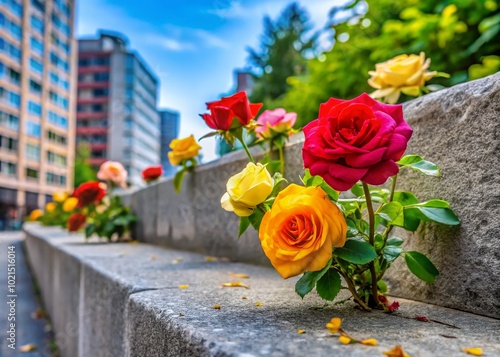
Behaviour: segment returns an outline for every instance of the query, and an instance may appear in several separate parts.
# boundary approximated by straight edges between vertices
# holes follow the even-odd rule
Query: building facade
[[[128,50],[128,42],[123,35],[111,32],[101,31],[96,39],[79,39],[77,118],[77,143],[89,143],[91,154],[90,162],[95,168],[107,160],[120,161],[129,172],[129,183],[134,186],[142,184],[141,171],[148,166],[160,163],[160,119],[156,108],[157,102],[158,80],[142,59],[135,52]]]
[[[51,200],[51,195],[56,191],[72,191],[75,136],[76,48],[74,37],[75,0],[0,0],[0,229],[5,228],[5,222],[10,219],[20,221],[27,213]]]
[[[168,153],[170,150],[169,145],[172,140],[178,137],[180,128],[180,116],[178,112],[170,110],[161,110],[159,111],[161,122],[161,164],[163,168],[165,177],[173,176],[176,172],[176,168],[171,165],[168,158]]]

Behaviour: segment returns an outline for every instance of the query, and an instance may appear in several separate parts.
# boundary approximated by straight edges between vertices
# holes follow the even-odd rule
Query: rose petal
[[[389,161],[384,161],[374,166],[370,167],[369,171],[363,177],[360,181],[373,185],[380,185],[386,182],[388,178],[397,174],[399,170],[398,165],[394,161],[388,160]]]

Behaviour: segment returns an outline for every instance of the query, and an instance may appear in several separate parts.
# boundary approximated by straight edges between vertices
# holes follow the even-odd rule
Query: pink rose
[[[399,168],[395,161],[399,160],[405,152],[408,141],[412,134],[412,128],[403,120],[402,105],[388,105],[376,101],[365,93],[351,100],[341,100],[332,98],[325,103],[320,105],[319,118],[313,121],[304,127],[305,140],[303,150],[304,167],[309,169],[312,175],[319,175],[331,186],[336,190],[343,191],[350,189],[356,182],[360,181],[374,185],[383,184],[389,177],[398,173]]]
[[[121,163],[113,161],[106,161],[101,165],[98,173],[97,174],[97,179],[105,181],[110,181],[123,188],[127,188],[126,182],[128,174],[127,172]]]
[[[256,130],[257,136],[263,139],[267,139],[273,137],[271,130],[277,133],[286,133],[291,130],[297,119],[297,114],[292,112],[288,113],[282,108],[278,108],[274,110],[267,110],[262,113],[257,120],[257,125]]]

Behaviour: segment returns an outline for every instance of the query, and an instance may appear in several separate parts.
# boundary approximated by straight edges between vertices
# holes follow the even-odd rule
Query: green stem
[[[392,180],[390,192],[389,202],[391,202],[393,201],[395,189],[397,181],[397,174],[392,177]]]
[[[368,185],[363,181],[363,188],[365,196],[367,208],[369,216],[369,241],[372,246],[374,246],[375,219],[371,197]],[[372,280],[372,293],[374,301],[375,306],[378,307],[379,305],[378,295],[377,278],[375,269],[375,265],[374,261],[369,263]]]
[[[371,311],[370,307],[366,305],[364,301],[360,298],[356,291],[355,287],[351,279],[340,269],[333,267],[331,267],[340,273],[346,282],[348,286],[348,288],[352,295],[355,301],[366,311]]]
[[[247,145],[242,137],[240,137],[236,138],[240,141],[249,159],[252,163],[255,163],[255,161],[249,150],[248,146]]]
[[[283,146],[278,146],[279,153],[280,167],[280,171],[283,177],[285,177],[285,168],[284,155],[284,151]]]

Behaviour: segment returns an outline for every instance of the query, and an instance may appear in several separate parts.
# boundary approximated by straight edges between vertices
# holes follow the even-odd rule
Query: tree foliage
[[[249,55],[248,60],[252,67],[255,80],[255,85],[250,99],[254,102],[272,101],[284,94],[288,88],[286,78],[303,74],[307,67],[306,55],[314,52],[316,40],[316,34],[309,35],[311,28],[308,13],[295,2],[284,9],[280,16],[274,22],[269,16],[265,16],[263,21],[264,31],[261,37],[259,50],[248,48]]]
[[[93,181],[97,179],[96,172],[89,163],[90,153],[90,149],[88,144],[82,143],[77,145],[75,158],[74,175],[74,186],[75,188],[79,186],[84,182]]]
[[[488,75],[500,70],[500,11],[498,3],[492,0],[405,0],[398,1],[385,0],[355,0],[349,4],[331,9],[331,27],[334,31],[335,43],[331,50],[308,61],[307,70],[287,78],[287,94],[272,102],[272,106],[281,106],[298,113],[297,128],[316,118],[319,104],[326,101],[331,97],[350,99],[364,92],[370,93],[374,90],[367,85],[368,71],[374,69],[375,64],[385,61],[399,54],[425,52],[427,57],[432,59],[431,69],[451,74],[449,79],[439,78],[430,82],[449,86]],[[409,98],[401,97],[403,101]]]

